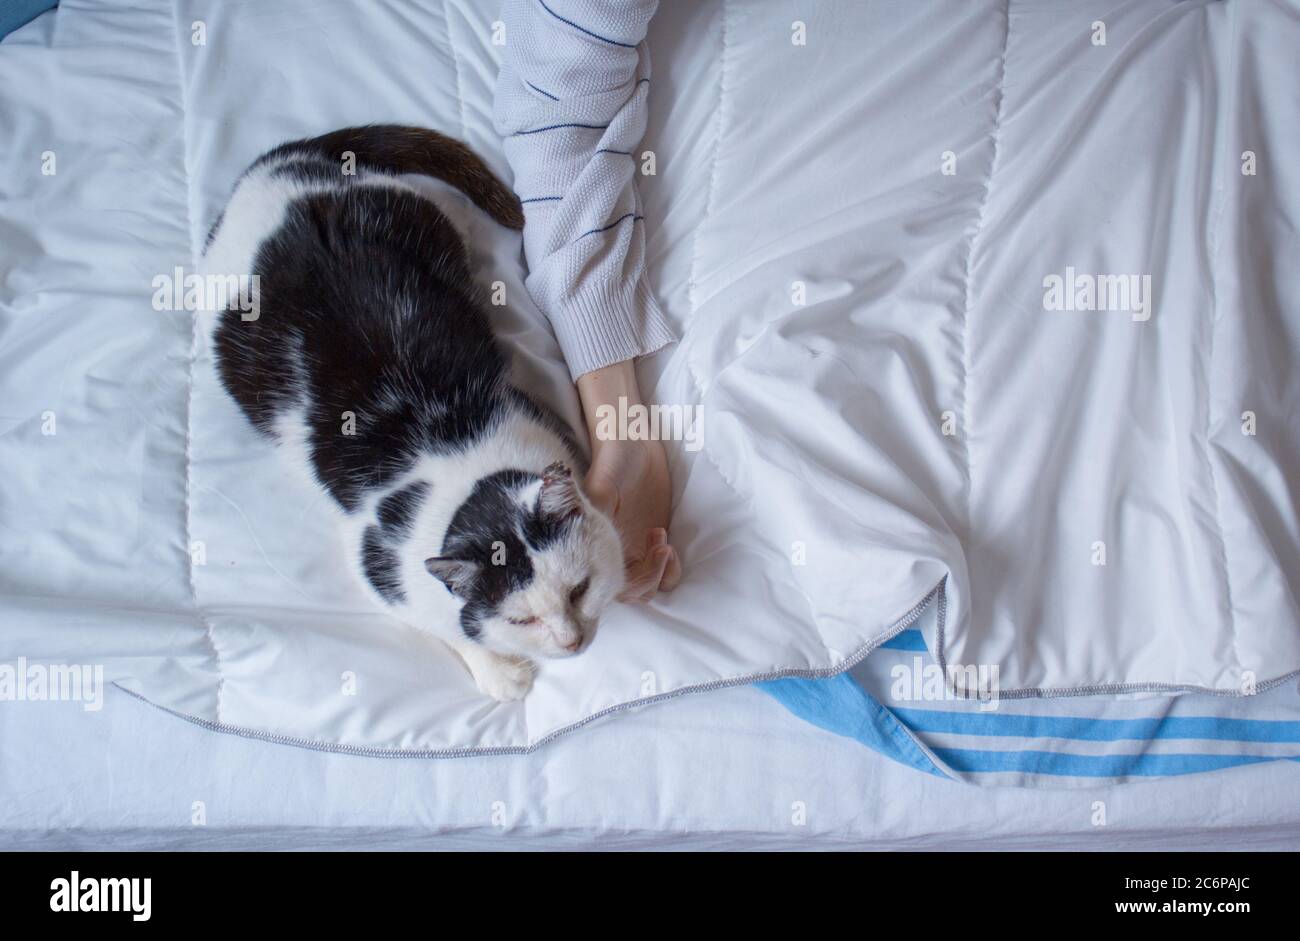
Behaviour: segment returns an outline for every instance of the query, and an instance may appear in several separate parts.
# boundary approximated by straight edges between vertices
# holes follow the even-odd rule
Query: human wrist
[[[607,443],[597,433],[600,406],[608,405],[618,410],[620,399],[629,406],[638,404],[642,401],[633,359],[629,359],[585,373],[577,379],[576,384],[585,420],[593,449]]]

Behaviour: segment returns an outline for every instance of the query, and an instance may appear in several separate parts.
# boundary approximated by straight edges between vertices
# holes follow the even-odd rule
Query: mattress
[[[850,740],[812,727],[751,686],[673,700],[563,737],[530,755],[467,757],[452,761],[382,760],[282,746],[204,730],[111,689],[100,712],[87,713],[77,703],[50,703],[27,710],[0,709],[0,737],[6,754],[0,770],[0,842],[5,848],[390,849],[920,849],[1293,849],[1300,844],[1300,822],[1295,797],[1300,768],[1287,762],[1118,786],[1097,783],[1086,791],[1012,788],[979,790],[907,768]]]
[[[793,12],[787,3],[666,3],[653,28],[655,84],[647,142],[659,169],[642,180],[652,284],[683,340],[642,367],[658,400],[704,406],[706,446],[697,453],[669,443],[676,491],[673,535],[689,571],[681,589],[646,609],[620,609],[588,656],[547,668],[525,705],[489,707],[446,651],[374,612],[351,580],[316,494],[293,483],[222,396],[192,312],[151,303],[155,279],[187,267],[242,167],[282,139],[375,120],[423,124],[463,137],[506,175],[489,115],[496,64],[491,4],[438,3],[113,4],[73,0],[5,40],[3,110],[19,152],[39,155],[4,183],[0,224],[9,260],[3,284],[3,594],[6,659],[98,664],[124,693],[109,700],[141,723],[138,697],[215,731],[368,755],[452,756],[533,751],[608,717],[634,737],[639,707],[676,708],[690,752],[693,723],[733,700],[739,736],[762,695],[728,690],[764,678],[836,675],[917,623],[940,664],[996,664],[1000,695],[1198,690],[1227,695],[1282,686],[1300,665],[1296,610],[1295,413],[1295,305],[1285,288],[1300,182],[1282,157],[1295,142],[1295,5],[1280,2],[1084,4],[864,4]],[[499,314],[520,381],[573,421],[577,407],[544,319],[523,300]],[[1044,285],[1057,275],[1150,275],[1156,291],[1122,311],[1050,310]],[[476,263],[524,296],[517,240],[484,224],[475,230]],[[799,17],[808,43],[791,41]]]

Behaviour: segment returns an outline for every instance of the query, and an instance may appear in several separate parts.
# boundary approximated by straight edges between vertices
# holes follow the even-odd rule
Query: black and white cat
[[[500,224],[517,229],[524,223],[518,200],[467,146],[427,129],[387,125],[352,128],[282,145],[256,160],[241,178],[208,239],[202,264],[206,273],[258,276],[257,318],[233,309],[218,313],[212,338],[220,380],[256,429],[273,439],[324,488],[336,506],[360,577],[384,607],[405,622],[434,632],[462,657],[482,692],[504,702],[524,697],[532,685],[535,658],[572,656],[590,644],[602,613],[624,586],[621,547],[614,524],[588,501],[573,476],[582,456],[562,422],[513,386],[472,277],[461,233],[430,198],[398,176],[417,172],[451,183]]]

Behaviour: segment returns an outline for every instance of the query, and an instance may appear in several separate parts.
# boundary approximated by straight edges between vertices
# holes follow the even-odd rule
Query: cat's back
[[[287,407],[309,404],[353,411],[406,393],[425,401],[456,398],[463,386],[496,376],[504,369],[472,279],[461,234],[432,199],[390,174],[359,166],[351,173],[317,153],[292,151],[259,159],[242,178],[212,232],[203,257],[208,274],[252,276],[258,286],[257,317],[231,309],[217,317],[212,343],[222,382],[256,427],[270,434]]]
[[[364,491],[386,485],[406,470],[419,453],[461,451],[495,425],[512,402],[504,357],[497,345],[472,277],[461,233],[429,196],[402,178],[419,173],[451,185],[502,226],[521,229],[524,217],[518,200],[468,146],[427,129],[389,125],[345,129],[281,145],[259,158],[242,176],[206,244],[202,262],[207,273],[252,278],[256,286],[255,316],[232,308],[218,314],[213,329],[214,360],[223,385],[256,428],[285,444],[300,443],[317,479],[347,511],[356,507]]]
[[[420,174],[440,180],[456,189],[499,224],[517,230],[523,227],[522,207],[517,197],[500,181],[474,151],[461,142],[426,128],[397,125],[371,125],[341,129],[316,137],[286,142],[261,155],[241,176],[228,203],[211,228],[203,254],[204,264],[214,270],[240,274],[251,272],[257,250],[282,224],[287,210],[305,197],[325,193],[346,194],[375,187],[418,196],[414,189],[399,179],[403,174]],[[437,212],[430,217],[441,233],[446,220]],[[426,209],[433,204],[427,200],[417,205]]]

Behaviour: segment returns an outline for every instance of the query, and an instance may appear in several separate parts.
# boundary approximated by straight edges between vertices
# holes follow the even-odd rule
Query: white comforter
[[[653,285],[683,340],[645,366],[662,401],[704,405],[704,449],[671,449],[677,497],[673,533],[689,572],[683,586],[648,609],[621,608],[586,656],[547,668],[524,704],[487,703],[449,652],[368,609],[314,492],[296,485],[223,395],[190,312],[154,309],[152,279],[191,262],[237,173],[257,154],[284,139],[374,120],[424,124],[464,138],[505,173],[491,125],[492,3],[108,2],[65,0],[59,12],[0,46],[0,112],[13,155],[0,182],[0,421],[3,659],[104,664],[109,678],[158,704],[221,728],[335,748],[433,753],[527,748],[620,707],[761,676],[841,670],[929,603],[944,602],[928,640],[947,663],[997,665],[1001,694],[1198,687],[1233,694],[1300,670],[1297,388],[1297,249],[1300,8],[1289,2],[831,4],[666,2],[655,31],[650,148],[658,174],[643,179]],[[576,408],[544,319],[524,303],[501,315],[521,379],[573,419]],[[1135,276],[1143,297],[1118,310],[1048,309],[1050,275]],[[481,270],[522,298],[518,241],[483,223],[476,249]]]

